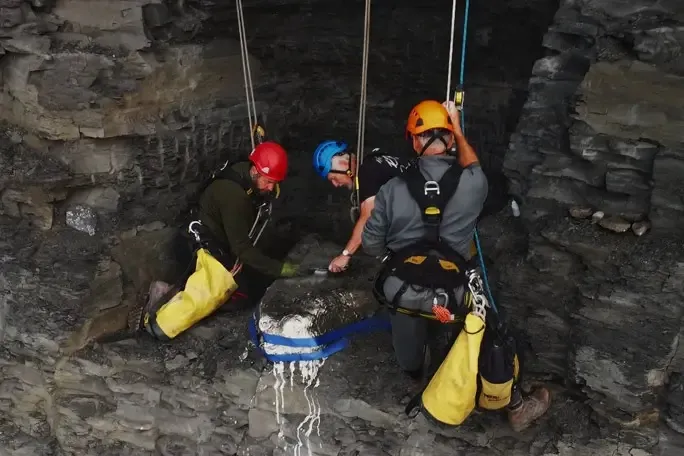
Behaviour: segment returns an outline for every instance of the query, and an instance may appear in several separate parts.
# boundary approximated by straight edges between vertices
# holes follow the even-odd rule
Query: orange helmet
[[[437,101],[431,100],[427,100],[420,103],[413,108],[409,115],[406,130],[407,137],[410,135],[417,135],[433,129],[442,129],[447,130],[454,134],[455,131],[454,126],[446,108],[442,104]]]

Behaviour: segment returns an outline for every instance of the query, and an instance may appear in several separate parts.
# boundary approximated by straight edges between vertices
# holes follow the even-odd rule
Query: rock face
[[[684,250],[682,246],[682,178],[684,174],[682,111],[678,101],[684,89],[680,56],[670,50],[684,46],[680,32],[684,10],[679,3],[630,2],[563,2],[543,42],[549,54],[535,63],[529,93],[503,169],[511,183],[511,191],[522,203],[522,223],[506,218],[485,222],[482,229],[500,279],[501,300],[527,335],[535,357],[531,363],[534,370],[554,373],[579,384],[592,399],[591,406],[601,414],[633,426],[653,424],[664,417],[673,428],[682,431],[681,416],[676,401],[682,369],[680,339],[682,333]],[[597,223],[569,218],[568,209],[577,219],[582,207],[603,213]],[[669,396],[670,411],[662,399]]]
[[[678,2],[564,1],[547,33],[548,23],[557,7],[553,2],[489,2],[472,6],[466,71],[466,130],[487,168],[495,207],[505,192],[501,166],[523,211],[519,219],[501,213],[482,222],[481,236],[499,301],[528,342],[526,385],[553,379],[554,403],[550,413],[528,432],[515,436],[499,414],[477,414],[456,430],[438,429],[402,415],[403,406],[416,389],[395,366],[389,336],[382,332],[354,339],[350,347],[325,361],[314,381],[307,365],[274,371],[247,342],[248,312],[215,315],[169,344],[142,338],[103,345],[92,338],[125,326],[128,312],[154,280],[172,281],[185,266],[177,255],[177,219],[196,185],[224,160],[245,156],[249,142],[234,6],[230,2],[162,1],[0,0],[0,413],[0,455],[269,455],[301,454],[324,455],[575,455],[666,456],[682,454],[684,353],[680,347],[684,269],[681,237],[676,224],[684,210],[682,190],[681,85],[684,69],[680,53],[684,12]],[[261,1],[245,2],[252,71],[260,112],[270,133],[291,151],[291,165],[271,235],[314,229],[333,239],[349,236],[346,193],[330,193],[327,183],[312,177],[309,152],[326,137],[355,139],[361,59],[362,3]],[[367,143],[400,153],[406,148],[401,132],[409,107],[424,98],[444,98],[449,27],[434,27],[450,13],[437,1],[411,5],[374,6],[370,65]],[[293,239],[274,236],[271,244],[284,253]],[[269,292],[280,299],[288,283],[279,280]],[[547,56],[537,51],[543,32]]]
[[[658,435],[617,429],[592,415],[591,409],[557,387],[553,409],[540,424],[524,434],[515,436],[499,414],[476,414],[463,426],[451,430],[433,428],[422,419],[408,420],[402,409],[416,389],[392,361],[390,335],[384,332],[353,338],[350,346],[321,365],[317,379],[307,388],[302,376],[311,366],[285,365],[285,372],[275,372],[251,346],[245,333],[249,312],[215,315],[168,344],[146,337],[106,345],[92,344],[76,352],[91,335],[127,316],[120,308],[135,299],[135,291],[155,277],[167,278],[173,259],[155,254],[173,240],[173,230],[152,225],[112,240],[112,256],[102,254],[90,236],[84,235],[75,244],[68,228],[54,232],[49,242],[27,236],[17,245],[0,244],[2,259],[15,254],[13,262],[4,264],[2,277],[12,288],[12,294],[3,293],[1,305],[8,299],[13,307],[2,327],[4,340],[0,348],[0,449],[8,455],[290,455],[298,452],[315,455],[485,455],[502,453],[520,456],[531,454],[651,455],[666,454],[638,450],[652,445]],[[89,321],[80,332],[69,332],[80,309],[99,309],[102,318]],[[47,258],[63,258],[84,263],[77,269],[56,263],[44,270],[36,266]],[[4,218],[0,227],[3,240],[18,228]],[[61,308],[52,307],[48,300],[53,294],[61,297]],[[32,301],[35,305],[18,310],[16,304]],[[667,435],[676,444],[676,434]]]
[[[191,7],[175,12],[159,1],[126,1],[122,2],[66,0],[57,2],[4,2],[0,31],[0,118],[6,138],[0,142],[2,168],[12,171],[0,177],[0,194],[4,213],[29,219],[40,229],[49,230],[56,222],[56,211],[82,203],[100,214],[106,223],[117,223],[119,218],[129,219],[127,228],[149,220],[144,214],[159,204],[168,206],[167,216],[174,217],[189,193],[188,188],[224,160],[244,153],[247,126],[239,46],[234,40],[217,39],[201,44],[184,41],[183,31],[198,26],[203,14]],[[177,35],[155,38],[165,27],[175,29]],[[259,62],[250,58],[253,78],[259,78]],[[156,201],[144,202],[151,190]]]

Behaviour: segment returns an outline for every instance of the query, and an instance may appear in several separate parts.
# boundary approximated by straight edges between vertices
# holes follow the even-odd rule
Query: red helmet
[[[288,159],[286,151],[278,144],[272,141],[268,141],[256,146],[249,156],[249,159],[253,164],[260,175],[277,182],[282,181],[286,176],[288,165]]]

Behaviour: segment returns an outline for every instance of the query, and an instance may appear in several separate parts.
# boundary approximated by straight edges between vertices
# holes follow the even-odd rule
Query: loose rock
[[[595,211],[590,207],[586,207],[576,206],[571,208],[570,208],[569,212],[572,217],[578,219],[585,219],[590,217]]]
[[[75,205],[67,210],[66,215],[66,224],[75,229],[87,233],[91,236],[95,236],[97,221],[97,215],[92,209],[87,206],[81,205]]]
[[[605,217],[598,221],[598,225],[604,228],[617,233],[623,233],[629,230],[631,226],[631,223],[619,217],[611,216],[609,217]]]
[[[649,221],[646,220],[642,221],[633,223],[631,227],[634,234],[638,236],[642,236],[647,233],[650,229],[651,225]]]

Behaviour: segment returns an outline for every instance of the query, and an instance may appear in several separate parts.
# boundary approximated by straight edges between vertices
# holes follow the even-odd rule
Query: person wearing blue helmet
[[[363,228],[373,209],[375,196],[378,191],[386,182],[402,173],[408,165],[408,159],[385,154],[378,149],[374,149],[371,153],[366,155],[356,174],[357,156],[349,150],[348,144],[342,141],[327,140],[320,143],[313,154],[313,165],[317,174],[328,181],[336,188],[343,187],[352,191],[353,206],[357,206],[358,214],[351,236],[340,254],[331,260],[328,269],[335,274],[347,269],[350,259],[361,246],[361,239]]]

